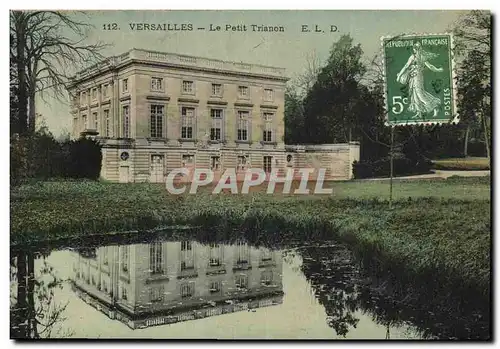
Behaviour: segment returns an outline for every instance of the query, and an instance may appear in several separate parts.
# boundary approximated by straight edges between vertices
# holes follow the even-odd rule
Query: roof
[[[216,59],[163,52],[133,48],[125,53],[115,56],[111,56],[96,64],[80,71],[73,77],[75,83],[101,74],[111,69],[115,69],[135,62],[137,63],[150,64],[178,68],[192,69],[202,71],[252,76],[286,81],[288,79],[285,75],[285,69],[277,67],[264,65],[220,60]]]

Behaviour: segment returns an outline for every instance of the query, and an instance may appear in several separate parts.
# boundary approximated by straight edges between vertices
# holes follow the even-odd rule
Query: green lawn
[[[453,158],[445,159],[433,160],[433,168],[439,170],[489,170],[490,168],[489,162],[488,158],[478,157],[468,157],[466,158]]]
[[[251,238],[256,241],[325,238],[339,239],[349,244],[355,249],[377,256],[389,266],[401,266],[417,275],[433,272],[443,273],[452,279],[487,290],[489,284],[490,260],[490,178],[471,177],[412,181],[394,181],[394,210],[388,210],[388,181],[374,181],[332,182],[327,184],[334,188],[334,195],[269,195],[258,190],[248,195],[234,195],[230,194],[212,195],[206,190],[196,195],[170,196],[162,184],[120,184],[89,182],[49,182],[23,186],[11,190],[11,245],[37,244],[37,241],[83,237],[114,232],[150,229],[160,226],[193,225],[225,233],[227,238],[236,231],[251,231]]]
[[[398,199],[426,197],[430,197],[448,199],[463,199],[467,200],[480,199],[488,199],[491,197],[490,176],[483,177],[465,177],[441,179],[401,180],[397,178],[393,180],[393,198]],[[358,181],[344,182],[340,184],[333,183],[334,195],[340,198],[352,198],[367,199],[375,197],[383,199],[388,199],[390,190],[389,180],[379,180],[375,181]]]

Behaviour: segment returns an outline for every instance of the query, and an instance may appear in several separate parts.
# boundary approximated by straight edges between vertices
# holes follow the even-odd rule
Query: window
[[[213,141],[218,141],[222,140],[223,115],[223,110],[221,109],[212,109],[210,110],[212,126],[211,124],[210,139]]]
[[[122,92],[125,93],[123,92],[128,92],[128,79],[123,79],[122,82]]]
[[[222,96],[222,85],[220,84],[214,84],[216,83],[212,84],[212,96]]]
[[[216,171],[220,169],[220,157],[218,156],[211,156],[211,170]]]
[[[292,167],[293,165],[293,159],[292,155],[288,154],[286,158],[287,164],[288,167]]]
[[[241,264],[248,263],[249,257],[249,249],[248,245],[244,242],[243,241],[239,241],[237,244],[237,264]]]
[[[221,281],[211,281],[210,286],[210,293],[217,293],[221,291]]]
[[[264,121],[263,136],[263,141],[266,142],[272,142],[273,137],[273,130],[272,132],[273,123],[272,125],[273,119],[273,113],[264,113],[263,116]]]
[[[185,261],[181,261],[181,271],[188,270],[193,270],[194,268],[194,262],[191,260],[183,260]]]
[[[212,267],[221,265],[222,253],[222,248],[223,247],[218,244],[212,243],[210,244],[209,255],[209,266],[213,266]]]
[[[96,130],[100,129],[97,127],[99,127],[98,118],[98,114],[99,113],[95,112],[93,114],[94,125],[94,129]]]
[[[271,172],[272,168],[272,157],[270,156],[264,156],[264,171],[267,173]]]
[[[151,274],[161,274],[163,273],[162,262],[162,246],[161,242],[150,243],[150,254],[149,267]]]
[[[235,281],[236,287],[239,289],[245,289],[248,287],[248,283],[247,276],[242,274],[238,275],[237,274]]]
[[[127,291],[126,287],[123,286],[125,285],[121,285],[121,299],[126,300],[128,299],[127,295]]]
[[[152,286],[150,289],[150,301],[153,302],[161,302],[163,299],[164,290],[164,286]]]
[[[272,252],[268,249],[264,249],[262,250],[261,251],[261,261],[265,262],[267,261],[271,261],[272,259]]]
[[[221,262],[219,256],[212,256],[211,258],[210,256],[210,260],[209,262],[210,266],[214,267],[215,266],[220,266],[221,264]]]
[[[163,133],[162,130],[163,125],[164,107],[163,105],[151,105],[150,122],[150,131],[151,129],[150,136],[153,138],[161,138]]]
[[[107,281],[103,279],[102,282],[102,286],[101,290],[105,292],[106,294],[108,291],[108,286]]]
[[[158,77],[152,77],[151,80],[151,90],[154,91],[162,91],[163,89],[163,79]]]
[[[93,88],[91,91],[92,95],[92,100],[97,100],[98,93],[97,88]]]
[[[271,89],[264,89],[264,100],[267,101],[273,101],[274,99],[274,91]]]
[[[193,134],[194,116],[195,109],[190,107],[182,107],[181,117],[182,121],[181,120],[182,125],[181,130],[181,138],[184,139],[191,139],[193,138]]]
[[[192,245],[192,241],[181,241],[181,250],[180,255],[181,267],[181,271],[194,269],[194,253]]]
[[[121,246],[121,268],[123,272],[128,272],[129,268],[129,255],[128,246]]]
[[[87,126],[87,117],[84,113],[84,115],[82,115],[82,120],[83,128],[85,131],[88,127]]]
[[[246,86],[239,86],[238,89],[238,94],[240,98],[248,98],[249,94],[248,87]]]
[[[107,99],[109,94],[109,84],[105,84],[103,85],[102,86],[102,95],[103,99]]]
[[[247,157],[245,156],[238,156],[237,170],[239,171],[243,171],[246,170],[247,164]]]
[[[261,273],[261,284],[264,285],[271,285],[273,280],[273,275],[271,270],[266,270]]]
[[[237,132],[237,140],[240,141],[248,141],[248,125],[249,119],[248,121],[249,115],[249,111],[238,111]]]
[[[104,110],[105,128],[105,136],[108,137],[110,136],[110,114],[108,109]]]
[[[194,93],[194,86],[193,81],[183,81],[182,84],[182,92],[185,93],[190,94]]]
[[[192,297],[194,294],[194,282],[190,282],[188,283],[183,283],[180,288],[181,290],[181,297],[183,298]]]
[[[95,286],[96,285],[95,276],[96,275],[92,275],[91,278],[91,285]]]
[[[81,104],[83,105],[87,104],[87,95],[85,91],[81,93]]]
[[[104,265],[108,265],[108,254],[107,247],[103,247],[105,248],[102,248],[102,260]]]
[[[182,241],[181,244],[181,251],[190,251],[192,250],[192,246],[191,241]]]
[[[129,106],[123,106],[122,109],[122,120],[123,132],[122,136],[125,138],[129,138],[130,136],[130,131],[129,133],[130,125],[130,117],[129,113],[130,109]]]
[[[189,155],[182,155],[182,166],[185,167],[186,165],[190,165],[194,164],[194,155],[187,154]]]

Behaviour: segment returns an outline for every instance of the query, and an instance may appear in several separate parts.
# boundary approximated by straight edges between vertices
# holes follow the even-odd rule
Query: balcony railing
[[[117,65],[123,64],[131,60],[135,60],[157,62],[162,62],[173,65],[182,66],[189,66],[206,69],[237,72],[249,74],[262,75],[273,77],[286,79],[284,68],[238,62],[225,61],[214,59],[169,53],[136,49],[133,49],[118,56],[110,57],[105,60],[77,73],[73,79],[74,82],[86,77]]]

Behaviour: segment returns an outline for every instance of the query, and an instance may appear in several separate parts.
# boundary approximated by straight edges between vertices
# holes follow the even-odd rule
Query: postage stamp
[[[387,114],[387,123],[393,125],[426,123],[424,124],[443,123],[455,122],[458,117],[456,109],[456,91],[454,79],[453,38],[452,34],[429,34],[427,35],[404,35],[393,37],[383,37],[382,42],[384,55],[385,83]]]

